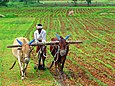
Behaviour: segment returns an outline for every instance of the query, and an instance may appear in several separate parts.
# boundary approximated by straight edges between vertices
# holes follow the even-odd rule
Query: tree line
[[[90,6],[91,2],[91,0],[86,0],[87,1],[87,5]],[[71,0],[74,1],[75,4],[77,4],[77,1],[79,0]],[[85,0],[80,0],[80,1],[84,1]]]
[[[27,3],[28,2],[32,2],[32,1],[40,3],[40,0],[0,0],[0,5],[6,5],[6,3],[12,1],[13,2],[18,1],[19,2],[23,2]],[[91,0],[86,0],[88,6],[90,6],[91,2]],[[76,6],[78,0],[72,0]],[[81,0],[79,1],[83,1],[85,0]],[[42,1],[43,0],[41,0],[41,1]],[[57,0],[57,1],[58,1],[59,0]],[[67,1],[68,1],[69,0],[67,0]]]

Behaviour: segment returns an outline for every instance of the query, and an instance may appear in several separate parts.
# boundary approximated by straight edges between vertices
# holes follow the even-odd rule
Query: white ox
[[[32,47],[30,45],[35,41],[33,40],[29,42],[27,38],[21,37],[17,38],[16,38],[13,43],[13,45],[19,45],[20,43],[21,47],[18,47],[12,48],[12,52],[14,56],[15,56],[18,61],[20,69],[20,70],[21,75],[20,73],[21,77],[22,81],[25,77],[25,75],[28,63],[29,63],[30,57],[30,52],[32,51]],[[12,69],[14,66],[16,62],[16,60],[13,65],[10,69]]]

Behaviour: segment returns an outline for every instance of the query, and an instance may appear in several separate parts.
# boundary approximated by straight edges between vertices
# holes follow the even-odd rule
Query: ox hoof
[[[42,67],[42,70],[46,70],[46,68],[44,67]]]
[[[22,80],[24,80],[24,77],[21,77]]]
[[[34,68],[36,71],[38,69],[38,65],[35,65]]]
[[[39,65],[38,68],[39,70],[43,70],[43,66],[41,65]]]
[[[34,68],[35,70],[39,70],[37,69],[41,70],[45,70],[46,68],[41,65],[37,66],[39,65],[35,65]]]
[[[43,65],[39,65],[38,68],[40,70],[45,70],[46,69]]]

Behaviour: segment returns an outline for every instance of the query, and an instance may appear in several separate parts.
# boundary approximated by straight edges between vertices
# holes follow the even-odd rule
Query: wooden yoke
[[[46,45],[52,45],[57,46],[59,43],[59,41],[52,41],[50,42],[41,42],[37,43],[33,43],[29,46],[33,46]],[[75,44],[84,43],[82,41],[78,40],[76,41],[67,41],[68,44]],[[13,48],[18,47],[22,47],[22,45],[10,45],[6,47],[9,48]]]

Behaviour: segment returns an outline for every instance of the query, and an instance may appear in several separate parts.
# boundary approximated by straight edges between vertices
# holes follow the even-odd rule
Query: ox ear
[[[60,37],[57,33],[56,36],[58,39],[59,41],[60,39]]]
[[[66,40],[72,35],[68,35],[65,37],[65,41]]]
[[[30,45],[36,40],[34,39],[28,43]]]
[[[22,45],[23,44],[20,40],[16,39],[19,44]]]

